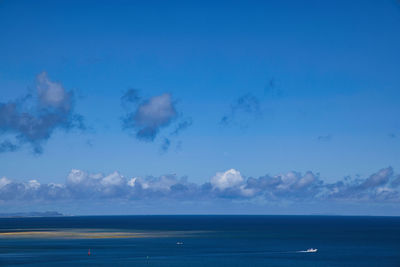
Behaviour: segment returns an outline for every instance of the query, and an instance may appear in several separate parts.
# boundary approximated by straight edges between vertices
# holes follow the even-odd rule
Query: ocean
[[[302,216],[180,216],[81,216],[14,218],[0,218],[0,266],[20,265],[27,266],[200,266],[204,267],[221,266],[386,266],[400,266],[400,217]],[[310,248],[316,248],[318,252],[304,252]]]

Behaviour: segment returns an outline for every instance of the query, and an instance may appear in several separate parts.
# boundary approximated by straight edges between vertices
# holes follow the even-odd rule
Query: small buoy
[[[88,251],[88,256],[90,256],[91,255],[90,248]]]

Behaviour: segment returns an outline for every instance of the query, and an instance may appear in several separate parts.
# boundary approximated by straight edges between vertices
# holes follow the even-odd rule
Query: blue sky
[[[0,1],[0,8],[0,148],[0,175],[3,179],[1,203],[4,209],[19,211],[32,199],[37,202],[31,209],[57,209],[75,213],[68,203],[79,203],[88,192],[87,186],[99,186],[102,193],[110,183],[100,181],[117,171],[113,185],[122,186],[103,202],[137,203],[154,199],[154,203],[143,210],[160,213],[159,196],[182,200],[182,207],[171,208],[171,213],[187,212],[202,203],[201,213],[222,212],[219,206],[228,206],[228,213],[304,213],[304,207],[294,205],[300,198],[306,203],[325,199],[323,204],[313,204],[316,213],[372,213],[396,214],[395,204],[400,200],[397,181],[400,168],[400,49],[400,4],[394,0],[377,1],[235,1],[230,3],[210,1],[145,1]],[[147,179],[156,179],[154,194],[143,193],[143,199],[134,197],[137,192],[122,190],[134,177],[144,190]],[[171,191],[171,185],[189,186],[185,183],[195,184],[196,198],[171,196],[162,190]],[[259,184],[250,194],[249,178],[266,177],[282,179],[273,188]],[[85,173],[80,190],[74,192],[72,169]],[[62,184],[62,195],[49,199],[48,184]],[[349,181],[340,193],[329,191],[340,181]],[[304,176],[311,187],[295,186]],[[370,182],[383,170],[387,170],[380,182]],[[136,213],[128,208],[120,206],[120,213]],[[100,199],[105,196],[92,193],[87,198]],[[391,196],[378,197],[378,192],[389,191]],[[226,178],[230,186],[217,186]],[[282,194],[286,182],[293,186]],[[16,194],[24,195],[19,200],[8,196]],[[212,186],[205,192],[199,189],[204,185]],[[94,204],[93,213],[103,211]],[[39,187],[28,183],[33,180],[40,183]],[[314,178],[306,179],[309,170]],[[47,192],[42,197],[36,190]],[[278,212],[274,203],[282,205]]]

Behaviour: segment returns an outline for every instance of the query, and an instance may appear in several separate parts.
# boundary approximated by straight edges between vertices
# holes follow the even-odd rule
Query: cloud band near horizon
[[[323,202],[376,203],[400,203],[400,175],[395,175],[391,166],[380,170],[365,178],[344,178],[333,183],[324,182],[319,175],[309,171],[304,174],[294,171],[273,176],[266,175],[255,178],[251,177],[245,178],[238,170],[232,169],[217,173],[210,179],[203,183],[192,183],[185,177],[178,177],[174,175],[170,175],[127,178],[116,171],[108,175],[98,174],[91,174],[81,170],[72,169],[63,184],[55,183],[42,184],[36,180],[30,180],[26,182],[17,182],[5,177],[0,178],[0,205],[15,201],[33,201],[37,202],[56,201],[70,201],[86,199],[106,200],[106,199],[130,201],[153,200],[204,201],[217,199],[266,202]]]

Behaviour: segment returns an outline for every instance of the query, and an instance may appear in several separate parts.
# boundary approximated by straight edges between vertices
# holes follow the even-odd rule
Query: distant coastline
[[[58,217],[63,216],[65,215],[61,213],[56,211],[47,211],[43,212],[25,212],[7,213],[0,213],[0,218],[6,218],[25,217]]]
[[[31,212],[20,212],[0,213],[0,218],[23,218],[46,217],[400,217],[400,215],[392,215],[358,214],[332,214],[326,213],[298,214],[212,214],[214,213],[206,214],[164,214],[72,214],[66,213],[68,214],[61,213],[57,211],[50,211],[40,212],[35,211]]]

